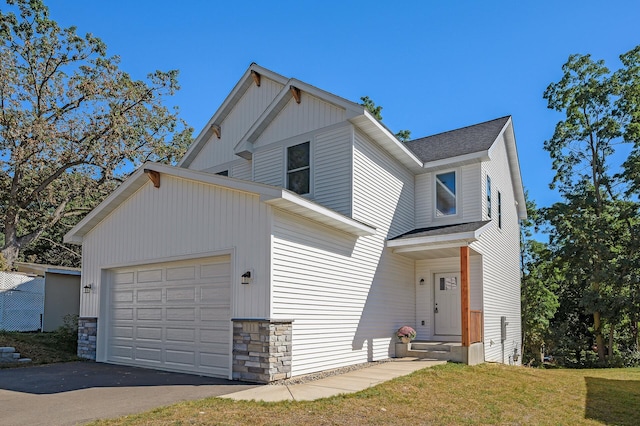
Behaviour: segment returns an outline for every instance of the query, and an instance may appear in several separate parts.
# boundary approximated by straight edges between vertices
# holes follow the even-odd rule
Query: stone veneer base
[[[233,319],[233,345],[232,376],[234,380],[239,380],[260,383],[266,383],[291,377],[292,345],[292,320],[256,319]]]
[[[78,346],[77,353],[78,357],[96,361],[96,349],[97,323],[98,319],[94,317],[80,317],[78,320]]]

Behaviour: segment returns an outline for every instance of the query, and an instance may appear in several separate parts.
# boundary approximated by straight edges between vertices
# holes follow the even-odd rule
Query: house
[[[262,382],[393,357],[396,349],[395,331],[403,324],[416,328],[418,342],[447,341],[458,345],[462,362],[517,362],[521,336],[520,317],[519,220],[527,216],[511,116],[403,144],[362,106],[252,63],[176,167],[147,162],[65,236],[65,241],[83,245],[82,286],[91,290],[81,295],[79,355],[98,361]]]
[[[6,272],[0,271],[0,330],[15,331],[54,331],[65,323],[65,315],[78,315],[80,300],[80,269],[67,267],[23,262],[15,262],[16,272]]]

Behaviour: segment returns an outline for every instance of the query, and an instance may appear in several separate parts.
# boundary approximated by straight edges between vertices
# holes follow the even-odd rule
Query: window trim
[[[486,196],[486,203],[487,207],[486,212],[488,220],[489,219],[491,219],[492,215],[492,209],[491,188],[491,179],[489,175],[487,173],[486,178],[486,190],[485,188]]]
[[[310,196],[313,192],[313,185],[312,187],[313,179],[312,168],[313,162],[312,147],[312,143],[311,139],[307,139],[302,142],[297,142],[289,144],[284,146],[284,169],[285,177],[284,188],[297,194],[301,196]],[[309,144],[309,154],[308,165],[300,168],[288,170],[289,148],[305,144]],[[298,193],[289,188],[289,177],[290,173],[298,172],[304,170],[309,170],[308,186],[309,192],[305,193]]]
[[[499,191],[497,191],[498,199],[497,198],[498,206],[497,204],[498,213],[497,211],[498,227],[500,229],[502,229],[502,207],[501,192]]]
[[[459,169],[450,169],[442,170],[437,172],[433,172],[433,206],[432,211],[434,219],[439,220],[444,220],[450,218],[456,217],[460,215],[460,186],[459,175],[460,177]],[[438,187],[438,177],[436,176],[454,172],[455,186],[455,213],[451,214],[441,215],[438,214],[438,199],[437,195]]]

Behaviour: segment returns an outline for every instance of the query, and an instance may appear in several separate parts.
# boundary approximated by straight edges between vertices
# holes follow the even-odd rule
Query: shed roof
[[[469,126],[421,138],[406,142],[406,146],[422,161],[425,163],[489,150],[509,121],[510,116],[506,116],[500,118]]]
[[[477,222],[472,222],[460,224],[446,225],[431,227],[421,228],[413,230],[399,236],[389,239],[392,240],[400,240],[412,238],[427,237],[432,237],[456,234],[474,232],[478,230],[489,223],[491,221],[475,221]]]

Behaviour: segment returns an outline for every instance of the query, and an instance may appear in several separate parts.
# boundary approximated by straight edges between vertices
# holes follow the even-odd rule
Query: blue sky
[[[157,69],[180,69],[181,91],[170,101],[180,107],[182,116],[198,133],[252,61],[288,77],[294,77],[355,102],[366,95],[383,107],[383,121],[391,130],[410,129],[414,139],[507,115],[513,116],[524,185],[539,206],[549,205],[559,197],[547,187],[553,176],[548,154],[541,147],[563,115],[547,109],[542,94],[549,83],[561,79],[561,67],[571,53],[589,53],[615,70],[619,65],[618,56],[640,44],[640,0],[579,1],[403,1],[302,1],[243,2],[140,0],[48,0],[51,16],[63,26],[76,25],[80,34],[93,33],[107,44],[109,54],[121,56],[121,68],[139,79]]]

